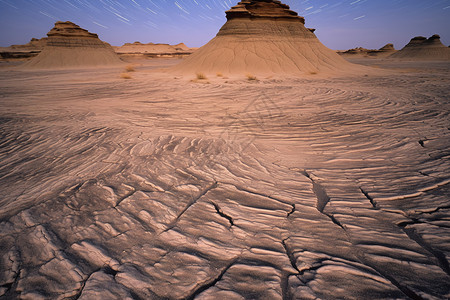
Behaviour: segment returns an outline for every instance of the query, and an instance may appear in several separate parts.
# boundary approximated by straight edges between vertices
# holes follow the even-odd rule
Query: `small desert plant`
[[[310,74],[311,75],[316,75],[319,73],[315,71],[311,71]]]
[[[221,72],[217,72],[216,75],[218,77],[223,77],[223,74]]]
[[[123,73],[121,73],[120,77],[123,79],[132,79],[131,75],[129,73],[125,72]]]
[[[196,78],[199,80],[203,80],[207,79],[206,75],[203,73],[196,73]]]
[[[247,74],[246,76],[249,81],[256,81],[257,79],[257,77],[251,74]]]
[[[128,72],[134,72],[135,71],[135,67],[132,65],[128,65],[127,67],[126,65],[125,71]]]

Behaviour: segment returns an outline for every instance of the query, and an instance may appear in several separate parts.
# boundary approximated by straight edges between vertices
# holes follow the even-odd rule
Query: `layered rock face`
[[[61,21],[55,23],[55,27],[50,30],[47,35],[49,38],[47,44],[48,46],[59,47],[79,47],[102,48],[108,48],[99,38],[97,34],[91,33],[75,24],[69,21],[65,22],[59,22]]]
[[[414,37],[405,47],[396,53],[392,54],[389,58],[404,60],[450,60],[450,49],[441,43],[439,35],[436,34],[428,38],[421,36]]]
[[[75,24],[71,22],[56,22],[54,27],[48,34],[47,42],[42,52],[35,58],[23,65],[24,68],[58,68],[73,67],[106,66],[120,64],[121,61],[110,45],[100,40],[97,34],[91,33]]]
[[[226,12],[227,22],[220,30],[215,38],[173,69],[178,72],[187,73],[199,72],[208,73],[240,74],[244,73],[261,74],[281,73],[286,74],[306,74],[332,71],[336,72],[352,66],[333,51],[324,46],[317,38],[311,29],[304,27],[305,19],[299,16],[286,5],[278,1],[269,0],[259,1],[242,1]]]
[[[255,1],[248,0],[246,1],[242,1],[232,8],[226,12],[228,20],[239,18],[260,18],[277,19],[300,20],[304,25],[305,21],[304,18],[299,16],[296,12],[292,11],[288,5],[280,3],[282,1],[273,1],[269,0]]]

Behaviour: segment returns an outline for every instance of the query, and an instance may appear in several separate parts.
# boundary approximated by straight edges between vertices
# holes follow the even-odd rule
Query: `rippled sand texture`
[[[417,69],[407,64],[390,67],[399,72],[383,76],[344,77],[329,79],[264,79],[260,81],[212,79],[210,85],[175,79],[151,71],[151,66],[138,68],[131,80],[119,79],[120,70],[37,72],[1,71],[0,81],[0,299],[16,299],[381,299],[447,299],[450,295],[449,277],[450,235],[450,140],[449,65],[429,63]]]

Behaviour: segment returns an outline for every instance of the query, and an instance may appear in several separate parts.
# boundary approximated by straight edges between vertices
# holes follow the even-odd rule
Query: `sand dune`
[[[238,5],[227,11],[227,22],[220,30],[215,38],[173,69],[173,72],[191,75],[197,73],[213,74],[220,73],[228,75],[233,74],[243,75],[247,73],[254,74],[294,74],[298,75],[335,72],[339,72],[357,68],[326,47],[318,40],[313,31],[304,26],[304,18],[300,17],[279,1],[241,1]]]
[[[71,22],[56,22],[54,27],[48,34],[47,42],[41,53],[36,57],[21,66],[24,69],[41,69],[64,68],[73,68],[96,67],[120,65],[122,62],[113,50],[110,45],[101,41],[96,34],[90,33]]]

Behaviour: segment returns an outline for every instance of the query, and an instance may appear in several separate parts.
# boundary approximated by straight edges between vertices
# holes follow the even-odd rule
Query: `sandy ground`
[[[448,299],[450,295],[450,101],[450,63],[397,63],[373,59],[357,61],[389,72],[379,75],[327,78],[311,76],[303,79],[265,78],[250,81],[245,78],[213,78],[192,82],[187,78],[174,78],[155,69],[176,64],[180,60],[147,60],[137,67],[130,80],[120,79],[121,69],[54,71],[16,71],[5,65],[0,70],[0,299],[409,299]]]

